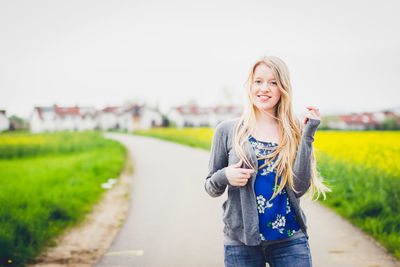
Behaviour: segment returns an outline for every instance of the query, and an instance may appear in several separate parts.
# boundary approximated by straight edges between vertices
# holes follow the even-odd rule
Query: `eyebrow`
[[[254,80],[259,79],[264,79],[261,77],[255,77]],[[274,78],[270,78],[272,79],[267,79],[270,80],[277,80]]]

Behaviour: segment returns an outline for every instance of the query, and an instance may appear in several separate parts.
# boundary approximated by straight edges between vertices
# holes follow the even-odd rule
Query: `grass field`
[[[100,132],[86,132],[78,133],[60,132],[51,134],[31,134],[27,133],[7,134],[0,134],[0,266],[23,266],[31,259],[35,257],[44,246],[54,244],[54,238],[70,227],[83,220],[94,204],[100,200],[103,189],[100,184],[107,182],[108,178],[118,177],[123,167],[125,160],[125,148],[117,142],[103,138]]]
[[[386,132],[375,131],[353,132],[329,131],[317,131],[314,144],[317,156],[317,167],[326,184],[332,188],[332,192],[327,194],[327,200],[321,202],[333,209],[373,237],[389,250],[388,251],[400,260],[400,132]],[[163,129],[159,128],[146,131],[137,131],[133,134],[151,136],[209,150],[213,134],[213,129],[207,128],[188,128],[180,129],[169,128]]]

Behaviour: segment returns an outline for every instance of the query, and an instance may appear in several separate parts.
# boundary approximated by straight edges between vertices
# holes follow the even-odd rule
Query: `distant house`
[[[324,121],[325,119],[325,124],[328,128],[332,129],[345,130],[361,130],[376,129],[379,124],[379,122],[376,118],[373,113],[363,113],[359,114],[353,113],[349,115],[326,116],[321,120]]]
[[[230,105],[228,106],[217,106],[213,108],[211,108],[210,117],[209,119],[210,123],[209,123],[211,127],[215,127],[222,121],[238,117],[240,117],[243,111],[243,107]]]
[[[72,131],[76,130],[78,131],[99,129],[104,130],[124,130],[131,132],[136,129],[148,129],[154,126],[160,126],[162,122],[162,117],[158,112],[145,106],[139,106],[135,105],[127,106],[117,106],[107,107],[99,111],[89,107],[59,107],[56,105],[49,107],[35,107],[30,119],[30,126],[31,132],[36,133],[48,131],[52,132],[66,130]]]
[[[56,131],[56,125],[57,115],[55,111],[55,106],[51,106],[53,107],[34,107],[34,109],[30,116],[29,120],[30,122],[30,131],[33,133],[37,133],[49,131],[51,132]]]
[[[378,111],[373,113],[373,115],[376,121],[378,121],[380,123],[389,118],[392,118],[397,119],[399,117],[395,112],[387,110],[383,110],[385,111]]]
[[[128,110],[133,117],[133,130],[147,130],[153,127],[158,127],[162,126],[162,116],[158,110],[154,108],[144,105],[133,105],[128,108]]]
[[[9,129],[10,125],[10,123],[9,119],[6,115],[6,110],[0,110],[0,132],[4,131]]]
[[[55,130],[57,131],[70,130],[68,131],[82,130],[85,128],[83,124],[82,116],[80,112],[80,108],[75,106],[76,107],[62,107],[55,106],[54,111],[56,115],[55,124]]]
[[[80,117],[79,122],[77,128],[80,131],[98,129],[98,112],[95,108],[91,107],[80,107],[79,109]]]
[[[96,112],[94,108],[81,108],[76,106],[74,107],[60,107],[56,105],[48,107],[35,107],[30,117],[30,131],[33,133],[60,131],[67,130],[72,131],[76,130],[81,131],[89,129],[94,129],[97,124],[95,116]]]
[[[214,127],[220,122],[224,120],[234,118],[240,116],[242,111],[242,107],[228,106],[206,107],[200,107],[196,105],[181,105],[183,106],[174,107],[169,111],[167,116],[169,120],[175,123],[178,128],[187,127],[196,127],[205,126]]]
[[[99,122],[100,128],[104,130],[108,129],[125,130],[129,132],[136,130],[147,130],[153,127],[158,127],[162,125],[162,117],[160,113],[156,110],[152,108],[145,105],[128,105],[130,106],[108,107],[102,110],[99,115]]]
[[[130,131],[133,130],[129,128],[128,124],[133,125],[132,119],[129,123],[128,121],[126,125],[121,123],[120,117],[124,116],[125,111],[122,107],[116,106],[112,106],[114,107],[107,107],[98,112],[97,116],[98,118],[98,124],[100,129],[103,130],[108,130],[112,129],[117,130],[123,130],[127,129]]]
[[[395,128],[400,126],[400,116],[391,110],[384,110],[367,113],[369,112],[358,113],[354,113],[347,115],[323,116],[321,124],[321,127],[327,129],[350,130],[364,130],[385,129],[381,127],[388,127],[387,123],[390,121],[390,125]]]
[[[209,109],[207,108],[200,107],[196,105],[183,105],[181,106],[172,108],[168,113],[167,117],[170,121],[175,123],[178,128],[189,127],[209,126]]]

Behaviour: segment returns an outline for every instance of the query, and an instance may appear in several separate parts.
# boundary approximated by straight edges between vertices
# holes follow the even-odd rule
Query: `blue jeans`
[[[239,245],[224,245],[224,261],[226,267],[265,267],[267,262],[268,262],[271,267],[308,267],[312,266],[312,260],[308,240],[305,236],[300,238],[295,239],[284,242],[274,244],[253,246]]]

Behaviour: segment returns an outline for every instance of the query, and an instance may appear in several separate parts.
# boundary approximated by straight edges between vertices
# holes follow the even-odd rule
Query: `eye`
[[[256,85],[257,84],[260,84],[262,82],[259,80],[255,80]]]
[[[277,86],[277,82],[275,81],[269,83],[272,84],[270,85]]]

